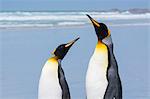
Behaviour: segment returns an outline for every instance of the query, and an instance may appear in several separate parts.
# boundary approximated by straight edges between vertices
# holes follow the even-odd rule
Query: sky
[[[122,9],[139,8],[150,8],[150,4],[149,0],[0,0],[0,11],[48,11],[65,10],[106,10],[115,8]]]

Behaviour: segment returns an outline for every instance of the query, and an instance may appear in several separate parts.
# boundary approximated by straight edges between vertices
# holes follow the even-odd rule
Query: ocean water
[[[80,11],[72,12],[74,11],[62,12],[25,12],[21,12],[17,11],[19,12],[0,12],[0,28],[17,27],[56,27],[75,26],[79,26],[84,25],[89,23],[89,21],[86,16],[86,14],[90,14],[93,18],[98,19],[101,21],[103,21],[112,25],[118,25],[122,24],[127,25],[131,24],[135,25],[140,24],[150,24],[149,22],[145,21],[145,19],[150,20],[150,12],[136,13],[132,13],[128,11],[121,11],[123,12],[115,11],[104,11],[98,12],[86,11],[82,12]],[[138,22],[138,20],[143,20],[144,23]],[[129,19],[128,23],[125,22]],[[124,22],[126,23],[122,23],[122,21]],[[111,24],[110,22],[111,20]],[[129,23],[130,22],[132,23]]]
[[[54,15],[58,20],[51,19],[46,27],[40,26],[35,26],[36,23],[28,23],[29,26],[19,26],[25,24],[20,21],[18,23],[15,21],[21,17],[17,18],[12,21],[12,19],[5,22],[3,24],[0,22],[1,26],[0,31],[0,66],[0,99],[37,99],[38,85],[40,74],[42,67],[48,58],[52,56],[51,53],[59,44],[65,43],[74,39],[78,36],[80,36],[80,40],[71,48],[62,62],[62,66],[65,72],[66,77],[70,88],[72,99],[85,99],[85,77],[88,64],[90,58],[94,50],[96,43],[96,37],[94,29],[89,20],[85,15],[81,15],[80,18],[75,18],[78,20],[73,20],[72,17],[76,16],[75,12],[72,12],[74,15],[68,18],[69,22],[79,22],[84,21],[84,26],[83,24],[73,25],[68,24],[62,26],[53,24],[52,20],[56,23],[64,22],[64,19],[59,20],[59,15],[61,19],[60,14],[64,14],[64,12],[57,12],[58,15]],[[108,18],[103,18],[99,15],[95,14],[95,12],[91,12],[90,15],[102,22],[105,22],[108,26],[110,28],[112,37],[114,44],[114,50],[116,58],[118,62],[119,68],[119,73],[121,77],[123,88],[123,99],[150,99],[150,62],[149,63],[150,55],[149,51],[150,49],[150,31],[149,16],[148,14],[144,14],[137,18],[132,18],[128,13],[124,13],[127,18],[122,18],[118,19],[114,13],[114,18],[108,15],[103,15]],[[32,19],[30,21],[36,18],[31,15]],[[0,14],[0,19],[1,21],[2,16]],[[40,18],[40,22],[44,22]],[[49,24],[55,25],[51,27]],[[13,22],[18,24],[20,25],[13,24]],[[52,16],[54,12],[49,15]],[[44,21],[47,22],[47,20]]]

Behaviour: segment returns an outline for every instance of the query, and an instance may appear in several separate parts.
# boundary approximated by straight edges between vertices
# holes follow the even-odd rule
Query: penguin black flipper
[[[113,53],[113,45],[106,46],[108,47],[108,55],[109,55],[108,59],[109,57],[108,62],[109,60],[107,71],[107,76],[108,84],[104,97],[104,99],[113,99],[115,96],[115,99],[122,99],[122,87],[121,82],[118,71],[118,67],[117,62]]]
[[[109,69],[109,73],[108,76],[109,74],[108,80],[109,78],[108,83],[108,84],[104,97],[104,99],[113,99],[115,96],[115,99],[122,99],[122,89],[121,85],[120,78],[119,78],[116,76],[114,76],[114,72],[115,73],[113,69]]]
[[[66,80],[65,75],[60,63],[59,62],[58,70],[58,74],[59,82],[61,86],[62,92],[62,99],[70,99],[70,93],[68,85]]]

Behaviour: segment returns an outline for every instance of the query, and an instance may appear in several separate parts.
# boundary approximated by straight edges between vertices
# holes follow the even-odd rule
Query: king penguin
[[[88,15],[87,15],[91,21],[93,25],[94,26],[98,41],[94,52],[89,62],[89,63],[86,76],[86,91],[87,99],[122,99],[122,86],[118,70],[118,66],[113,51],[113,43],[111,38],[110,31],[104,23],[100,23],[98,22]]]
[[[38,98],[39,99],[69,99],[71,98],[69,89],[65,76],[64,72],[61,65],[61,61],[65,56],[70,48],[79,38],[78,36],[78,38],[66,44],[62,44],[60,45],[53,51],[54,57],[49,58],[46,62],[43,68],[42,69],[41,76],[39,81]]]

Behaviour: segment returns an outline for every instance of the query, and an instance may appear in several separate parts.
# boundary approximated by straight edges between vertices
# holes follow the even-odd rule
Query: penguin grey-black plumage
[[[39,99],[69,99],[71,98],[68,84],[67,83],[64,72],[61,65],[61,60],[64,58],[68,51],[71,47],[79,38],[76,39],[66,44],[63,44],[57,47],[56,50],[54,50],[53,54],[56,56],[49,58],[42,69],[41,76],[39,81],[38,98]]]
[[[117,62],[114,55],[113,50],[113,43],[111,37],[110,32],[107,27],[104,23],[99,23],[92,18],[88,15],[87,15],[91,21],[94,26],[98,40],[94,53],[91,58],[89,64],[86,76],[86,89],[87,99],[122,99],[122,86],[120,78],[118,71],[118,67]]]
[[[59,62],[58,71],[58,75],[59,81],[62,91],[62,99],[70,99],[71,98],[70,95],[69,87],[66,80],[64,72],[61,66],[61,59]]]

